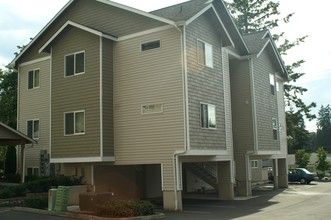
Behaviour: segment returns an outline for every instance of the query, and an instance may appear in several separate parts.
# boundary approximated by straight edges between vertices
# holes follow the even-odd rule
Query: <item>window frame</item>
[[[39,140],[40,138],[40,120],[38,119],[28,119],[26,122],[26,132],[27,136],[35,140]],[[35,122],[38,122],[38,130],[37,134],[38,134],[36,138],[35,136]],[[31,135],[29,133],[29,122],[32,122],[32,126]]]
[[[269,73],[269,77],[270,91],[272,95],[275,95],[276,91],[276,84],[275,84],[276,82],[275,77],[276,79],[275,74],[273,74]]]
[[[278,140],[278,135],[279,137],[278,132],[278,127],[279,129],[278,124],[278,120],[276,118],[272,118],[272,124],[273,134],[273,138],[274,140]]]
[[[86,115],[85,110],[77,110],[79,111],[74,111],[64,112],[64,136],[70,136],[85,135],[86,133]],[[83,122],[84,122],[83,126],[84,124],[84,131],[82,132],[76,132],[76,114],[78,113],[84,113]],[[68,114],[73,114],[73,133],[67,134],[66,127],[66,115]]]
[[[259,160],[251,160],[251,168],[254,169],[258,169],[259,168],[258,161]]]
[[[28,70],[27,73],[27,79],[28,87],[27,85],[28,90],[30,90],[40,88],[40,68],[35,68],[37,69]],[[36,71],[38,71],[38,84],[37,86],[35,85]],[[31,71],[33,75],[32,78],[32,86],[30,89],[30,73]]]
[[[67,78],[68,78],[80,75],[85,74],[86,70],[86,53],[84,49],[83,51],[79,51],[74,53],[64,55],[64,77]],[[76,74],[76,58],[78,54],[80,54],[83,53],[84,55],[84,66],[83,64],[84,69],[83,72],[77,72]],[[67,57],[69,57],[70,56],[74,56],[73,70],[73,74],[71,75],[67,75]]]
[[[206,42],[202,40],[198,39],[197,40],[197,58],[198,64],[211,68],[214,68],[214,63],[213,59],[214,59],[213,49],[213,45]],[[203,45],[203,63],[200,57],[200,50],[199,43],[202,43]],[[211,53],[210,53],[208,57],[208,55],[206,47],[210,49]]]
[[[158,103],[156,104],[149,104],[141,105],[141,113],[142,115],[155,114],[159,114],[163,113],[164,109],[164,105],[162,103]],[[144,111],[144,107],[147,106],[157,106],[155,105],[160,105],[161,109],[160,107],[160,111],[148,112],[149,111],[145,112]]]
[[[160,39],[157,39],[153,40],[140,43],[140,52],[145,52],[153,50],[160,49],[162,47],[162,43]],[[145,49],[143,49],[143,45],[146,44],[153,43],[155,42],[159,42],[159,46],[158,47],[154,47]]]
[[[203,129],[210,129],[214,130],[217,129],[217,123],[216,119],[217,117],[216,110],[216,106],[214,105],[202,102],[200,102],[200,127]],[[214,126],[210,126],[209,120],[210,122],[210,117],[208,116],[210,116],[209,112],[210,114],[209,108],[212,107],[214,108],[214,119],[215,123],[214,123],[215,125]],[[205,115],[203,118],[203,113],[202,108],[203,105],[207,106],[207,127],[204,126],[203,119],[204,117],[205,119]]]

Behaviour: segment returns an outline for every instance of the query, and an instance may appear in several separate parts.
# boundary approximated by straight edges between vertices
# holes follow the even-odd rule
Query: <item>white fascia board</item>
[[[61,13],[71,5],[74,1],[75,0],[71,0],[53,17],[47,24],[33,39],[24,49],[23,51],[19,53],[19,54],[10,64],[11,66],[15,66],[16,61],[26,52],[29,48],[45,31],[53,22],[54,21],[58,18]]]
[[[121,4],[117,3],[107,0],[96,0],[99,2],[116,7],[130,12],[144,16],[158,21],[166,23],[171,25],[175,25],[175,22],[158,16],[152,14],[138,9],[134,8]]]
[[[191,18],[190,19],[186,21],[186,25],[188,25],[198,18],[203,14],[210,9],[212,9],[220,24],[224,30],[227,36],[230,41],[232,46],[234,47],[234,43],[233,40],[232,40],[230,35],[225,27],[225,26],[218,14],[216,10],[212,4],[210,4],[207,6]]]
[[[149,34],[155,33],[161,31],[162,31],[173,28],[175,27],[171,25],[165,25],[160,27],[159,27],[143,31],[128,35],[124,36],[118,38],[117,41],[122,41],[138,37],[143,36]]]
[[[52,158],[50,159],[50,163],[77,163],[100,162],[113,162],[115,161],[115,157],[79,157],[77,158]]]
[[[257,58],[259,58],[262,53],[263,52],[270,42],[270,40],[268,40],[262,48],[257,55]]]
[[[71,21],[67,21],[50,39],[39,49],[39,53],[41,53],[56,37],[69,25],[85,31],[96,35],[102,37],[112,40],[117,41],[117,38],[113,37],[109,35],[107,35],[101,32],[91,28],[85,26]]]

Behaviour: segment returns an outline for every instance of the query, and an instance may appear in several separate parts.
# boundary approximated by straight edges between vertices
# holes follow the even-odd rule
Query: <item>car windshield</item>
[[[303,171],[307,174],[313,174],[311,172],[303,168],[302,171]]]

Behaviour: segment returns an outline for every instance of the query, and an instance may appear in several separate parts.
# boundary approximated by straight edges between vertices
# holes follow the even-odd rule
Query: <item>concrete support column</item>
[[[232,180],[233,178],[233,174],[232,170],[231,161],[226,161],[222,162],[217,162],[218,185],[219,199],[222,200],[234,200],[234,185]]]
[[[177,196],[175,196],[175,194],[173,190],[164,190],[163,193],[163,208],[164,210],[173,211],[181,211],[183,210],[182,203],[182,191],[178,191],[177,189]]]
[[[25,182],[25,145],[23,144],[21,144],[21,157],[20,168],[20,172],[21,178],[20,182],[23,183]]]
[[[252,195],[251,178],[251,168],[250,164],[249,155],[247,154],[243,155],[240,155],[242,156],[235,158],[236,162],[236,194],[239,196],[250,196]]]
[[[283,159],[278,159],[278,174],[279,172],[278,180],[279,188],[288,188],[288,170],[287,159],[285,158],[281,158]]]
[[[278,159],[273,159],[273,177],[274,181],[273,179],[274,185],[274,189],[278,189],[279,187],[278,179],[279,181],[278,174]]]

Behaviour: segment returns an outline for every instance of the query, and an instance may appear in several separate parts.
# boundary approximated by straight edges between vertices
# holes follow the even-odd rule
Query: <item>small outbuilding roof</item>
[[[12,128],[1,122],[0,123],[0,146],[3,145],[8,145],[13,146],[25,144],[37,144],[37,142],[31,138],[30,138],[24,134]]]

